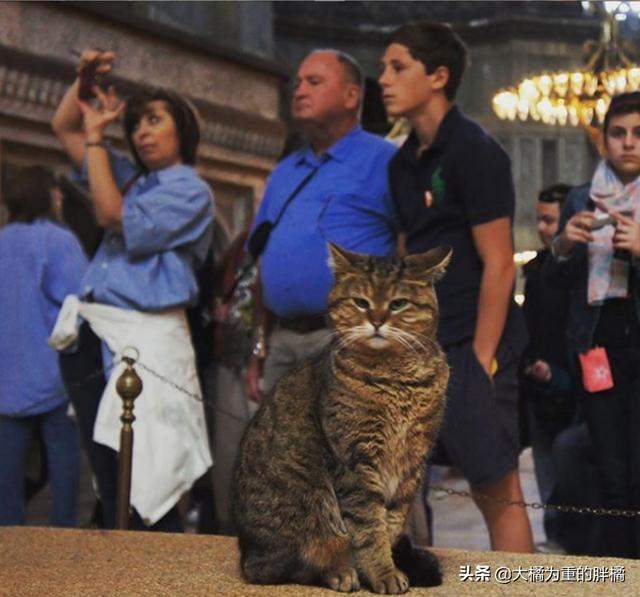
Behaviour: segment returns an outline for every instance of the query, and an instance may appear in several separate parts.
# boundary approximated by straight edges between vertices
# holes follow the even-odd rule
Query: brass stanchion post
[[[135,400],[142,390],[142,381],[133,367],[134,359],[127,357],[122,357],[127,365],[125,371],[121,374],[116,383],[116,389],[123,402],[123,413],[121,417],[122,426],[121,431],[118,464],[118,480],[117,497],[116,528],[127,530],[129,521],[132,457],[134,434],[132,424],[135,419],[133,412]]]

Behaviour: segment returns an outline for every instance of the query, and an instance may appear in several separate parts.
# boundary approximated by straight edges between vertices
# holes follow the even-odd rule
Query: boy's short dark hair
[[[136,163],[143,170],[147,169],[135,150],[132,140],[133,131],[143,115],[148,104],[154,101],[164,101],[168,111],[174,120],[179,141],[181,159],[184,164],[194,165],[196,161],[197,149],[200,139],[200,127],[195,109],[182,97],[178,94],[169,90],[156,88],[147,88],[134,93],[127,102],[124,117],[124,123],[125,135]]]
[[[640,113],[640,91],[618,94],[612,98],[603,123],[603,131],[606,135],[608,129],[611,117],[633,113]]]
[[[558,183],[548,187],[539,192],[538,202],[549,203],[558,203],[561,209],[564,204],[565,200],[569,192],[572,188],[571,186],[563,183]]]
[[[448,24],[424,21],[420,22],[410,23],[399,28],[390,37],[389,43],[396,43],[406,46],[414,59],[423,63],[427,74],[432,74],[438,67],[443,66],[449,70],[449,80],[444,90],[446,98],[451,101],[455,98],[461,80],[468,63],[468,50],[460,38]]]
[[[52,171],[43,166],[24,166],[12,171],[7,181],[7,195],[5,201],[9,214],[9,222],[16,222],[31,223],[38,218],[55,219],[53,214],[51,190],[59,185]]]

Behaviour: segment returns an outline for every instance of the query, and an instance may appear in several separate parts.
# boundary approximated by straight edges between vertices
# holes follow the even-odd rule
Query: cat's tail
[[[442,582],[442,574],[440,565],[435,555],[427,550],[418,548],[412,545],[408,536],[402,535],[394,547],[392,553],[394,562],[397,567],[408,576],[410,586],[419,587],[439,586]]]

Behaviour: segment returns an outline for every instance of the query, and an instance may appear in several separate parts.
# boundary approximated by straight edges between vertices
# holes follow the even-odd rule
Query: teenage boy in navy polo
[[[388,191],[387,166],[396,149],[390,142],[362,130],[359,121],[364,85],[362,70],[351,56],[332,50],[313,51],[301,64],[296,75],[291,115],[310,143],[283,160],[270,176],[262,203],[253,225],[254,232],[265,219],[276,223],[260,259],[261,290],[263,303],[272,315],[264,365],[263,391],[268,392],[283,374],[309,355],[323,348],[330,338],[326,325],[327,296],[333,281],[328,264],[327,240],[354,252],[384,256],[393,255],[396,245],[395,218]],[[249,368],[249,383],[251,398],[260,401],[258,381],[263,340],[259,338],[254,358]],[[295,191],[308,176],[308,182],[296,193]]]
[[[465,475],[488,527],[492,550],[532,552],[532,535],[526,509],[480,498],[479,493],[503,500],[523,500],[518,471],[517,363],[527,338],[523,318],[511,300],[515,274],[511,228],[515,202],[510,162],[504,150],[479,126],[464,116],[453,103],[467,60],[466,47],[448,26],[435,23],[414,23],[402,27],[393,34],[382,58],[380,79],[385,106],[390,116],[408,118],[413,132],[390,163],[390,185],[409,253],[419,253],[440,245],[453,246],[453,260],[437,289],[440,307],[439,340],[447,352],[452,371],[446,415],[441,432],[441,446],[449,458]]]

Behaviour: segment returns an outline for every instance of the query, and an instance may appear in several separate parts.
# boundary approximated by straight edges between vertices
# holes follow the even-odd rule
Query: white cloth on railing
[[[143,383],[142,393],[135,401],[134,443],[132,473],[131,502],[146,524],[152,524],[161,519],[192,485],[212,464],[205,421],[203,403],[195,398],[202,396],[195,366],[195,356],[184,310],[177,309],[156,313],[146,313],[93,303],[80,302],[76,296],[68,296],[65,300],[49,342],[55,349],[62,350],[72,345],[77,338],[80,317],[88,322],[94,332],[108,347],[117,363],[111,372],[99,406],[93,436],[95,441],[118,451],[120,442],[122,402],[115,388],[116,381],[127,365],[119,360],[124,356],[132,356],[141,363],[135,368]],[[189,392],[189,396],[146,370],[143,365]],[[134,348],[139,354],[134,354],[127,348]]]

